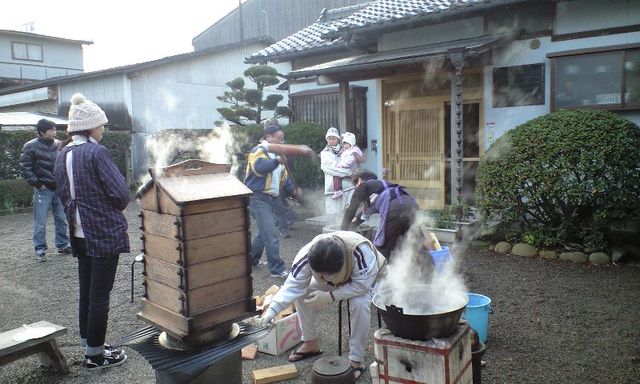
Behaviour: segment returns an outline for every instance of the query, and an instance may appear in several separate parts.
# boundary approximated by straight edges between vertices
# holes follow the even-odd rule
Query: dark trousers
[[[78,258],[79,296],[79,325],[81,338],[86,338],[88,347],[101,347],[105,341],[109,309],[110,295],[114,282],[119,259],[119,255],[111,257],[91,257],[86,254],[86,245],[84,239],[72,237],[71,243],[74,253]]]
[[[416,217],[417,206],[410,202],[405,198],[402,205],[397,199],[391,201],[385,224],[385,243],[377,249],[388,259],[391,257],[391,253],[399,244],[404,235],[408,232]]]

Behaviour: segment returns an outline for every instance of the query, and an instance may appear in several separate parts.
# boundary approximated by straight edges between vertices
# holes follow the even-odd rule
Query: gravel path
[[[640,383],[640,268],[629,265],[596,267],[503,255],[488,251],[467,250],[460,258],[462,271],[470,291],[484,294],[492,298],[495,313],[490,318],[489,338],[482,377],[484,383]],[[68,327],[69,333],[57,340],[72,372],[64,377],[40,367],[36,357],[30,357],[0,367],[0,383],[144,383],[155,383],[154,371],[136,351],[129,351],[130,361],[120,367],[96,374],[88,374],[82,367],[83,350],[78,346],[77,319],[77,280],[75,258],[50,253],[47,263],[37,263],[32,252],[31,241],[32,219],[29,214],[0,217],[0,326],[2,331],[44,319]],[[108,340],[114,340],[144,326],[134,315],[140,310],[141,277],[138,273],[134,304],[130,302],[130,264],[140,248],[137,212],[139,207],[133,202],[127,211],[134,254],[122,255],[111,303]],[[337,355],[337,309],[333,307],[319,314],[319,330],[325,355]],[[282,257],[290,264],[297,250],[319,232],[317,228],[296,222],[293,227],[292,237],[281,241]],[[250,373],[254,369],[286,364],[286,354],[278,357],[258,353],[257,359],[243,363],[244,383],[250,383]],[[254,271],[254,293],[259,294],[273,284],[282,284],[282,279],[270,278],[265,267]],[[300,376],[286,383],[308,383],[312,360],[296,363]],[[53,225],[50,221],[48,240],[52,241]],[[358,383],[366,383],[369,378],[368,371]],[[372,360],[370,343],[368,350],[367,363]]]

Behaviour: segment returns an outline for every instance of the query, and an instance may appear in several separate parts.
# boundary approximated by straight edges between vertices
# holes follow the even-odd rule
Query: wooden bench
[[[64,327],[50,323],[46,321],[40,321],[27,326],[31,328],[52,327],[51,332],[39,338],[20,341],[15,341],[14,336],[18,335],[25,331],[26,327],[20,327],[6,332],[0,333],[0,366],[4,365],[19,359],[38,353],[41,363],[46,366],[51,366],[59,372],[65,374],[70,372],[63,354],[60,351],[55,338],[66,334],[68,330]]]

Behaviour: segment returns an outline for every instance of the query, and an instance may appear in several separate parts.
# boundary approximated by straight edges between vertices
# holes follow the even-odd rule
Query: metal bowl
[[[380,291],[373,297],[373,302],[380,312],[383,320],[391,333],[398,337],[415,340],[426,340],[431,338],[446,337],[453,333],[468,302],[468,296],[463,292],[440,292],[431,285],[413,285],[405,290],[411,294],[403,295],[400,301],[392,302],[397,299],[397,290],[391,288]]]

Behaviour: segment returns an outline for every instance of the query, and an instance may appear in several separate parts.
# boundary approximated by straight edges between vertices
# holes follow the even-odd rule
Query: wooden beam
[[[341,82],[339,85],[339,126],[338,128],[341,134],[342,133],[349,131],[349,123],[350,119],[349,118],[350,111],[349,104],[349,82]]]
[[[263,369],[253,371],[254,380],[254,384],[266,384],[297,377],[298,373],[295,364],[289,364],[285,365],[279,366]]]

